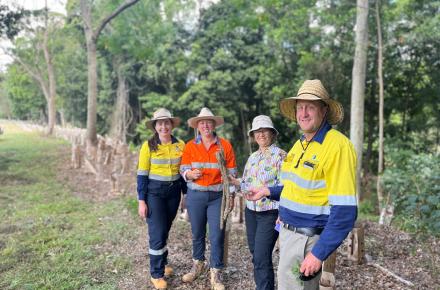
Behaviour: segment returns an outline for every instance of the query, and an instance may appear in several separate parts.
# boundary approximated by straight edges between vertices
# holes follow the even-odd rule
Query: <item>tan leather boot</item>
[[[150,279],[156,290],[157,289],[167,289],[167,283],[165,279],[163,278],[162,278],[154,279],[156,278],[152,278]]]
[[[188,282],[192,282],[195,280],[206,271],[207,268],[206,263],[205,261],[193,260],[193,265],[191,271],[183,276],[182,279],[182,281],[186,283]]]
[[[164,275],[166,278],[170,277],[173,273],[174,271],[172,267],[168,265],[166,265],[164,271]]]
[[[210,270],[210,275],[211,289],[214,290],[224,290],[225,288],[222,278],[221,271],[220,269],[212,268]]]

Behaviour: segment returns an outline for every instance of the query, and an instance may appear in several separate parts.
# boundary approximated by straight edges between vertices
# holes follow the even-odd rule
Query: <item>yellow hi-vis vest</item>
[[[173,138],[174,142],[167,144],[158,144],[158,150],[151,152],[147,141],[142,146],[139,156],[138,168],[137,175],[148,176],[149,180],[166,181],[174,181],[180,178],[179,170],[180,166],[181,158],[185,144],[184,141]]]

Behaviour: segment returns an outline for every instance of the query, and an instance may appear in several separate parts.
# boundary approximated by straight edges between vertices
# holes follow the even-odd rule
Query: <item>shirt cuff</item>
[[[182,175],[182,176],[186,183],[187,182],[189,181],[186,176],[187,174],[190,170],[188,169],[184,171]]]

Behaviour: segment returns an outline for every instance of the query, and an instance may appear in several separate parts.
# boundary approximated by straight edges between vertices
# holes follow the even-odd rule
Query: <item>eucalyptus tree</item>
[[[55,49],[55,35],[62,25],[63,17],[56,13],[50,13],[47,8],[40,13],[35,13],[36,16],[30,24],[26,27],[24,36],[17,38],[14,42],[15,47],[11,50],[13,59],[23,66],[24,70],[32,77],[39,86],[45,97],[47,105],[48,119],[47,133],[52,135],[56,121],[56,83],[53,59],[53,52]]]
[[[350,138],[353,144],[357,154],[356,183],[356,189],[358,200],[361,196],[361,175],[362,163],[364,127],[363,125],[364,119],[364,107],[366,72],[367,61],[368,41],[368,0],[357,0],[356,34],[355,40],[356,46],[352,74],[352,84],[351,105]]]
[[[383,116],[384,98],[383,70],[383,54],[382,33],[382,29],[380,11],[381,5],[380,0],[376,0],[375,7],[375,12],[377,35],[377,55],[378,69],[377,76],[378,74],[379,92],[379,108],[378,113],[379,117],[378,124],[379,128],[378,149],[378,162],[377,181],[376,185],[377,189],[378,204],[380,209],[382,210],[383,204],[383,190],[382,185],[381,176],[383,172],[383,143],[384,145],[383,136],[384,120]]]
[[[122,3],[114,10],[104,16],[100,15],[92,15],[92,4],[94,3],[87,0],[80,0],[80,7],[86,41],[88,69],[88,93],[87,116],[87,146],[96,146],[97,142],[97,135],[96,124],[97,114],[96,110],[97,96],[97,45],[98,39],[102,31],[108,23],[122,12],[137,3],[140,0],[127,0]],[[93,19],[93,18],[96,17],[100,19],[95,25]]]

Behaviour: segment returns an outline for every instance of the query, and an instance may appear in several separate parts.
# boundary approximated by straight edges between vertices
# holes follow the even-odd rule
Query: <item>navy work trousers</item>
[[[164,277],[164,269],[167,262],[168,251],[166,246],[169,232],[173,221],[177,213],[181,197],[181,187],[180,182],[164,182],[157,191],[152,192],[148,192],[147,197],[148,213],[147,218],[149,241],[150,273],[154,279]]]
[[[188,189],[186,200],[186,204],[190,220],[192,233],[193,255],[193,259],[198,260],[205,260],[205,251],[206,225],[208,222],[209,230],[209,237],[211,248],[210,263],[210,267],[220,269],[224,267],[223,259],[224,245],[224,231],[220,229],[220,212],[221,208],[222,192],[208,191],[200,191]]]
[[[246,230],[249,248],[252,255],[252,260],[254,267],[254,278],[257,290],[271,290],[275,289],[274,282],[274,273],[272,259],[272,253],[279,233],[274,229],[277,217],[278,217],[278,210],[273,210],[257,212],[246,208],[245,213]]]

